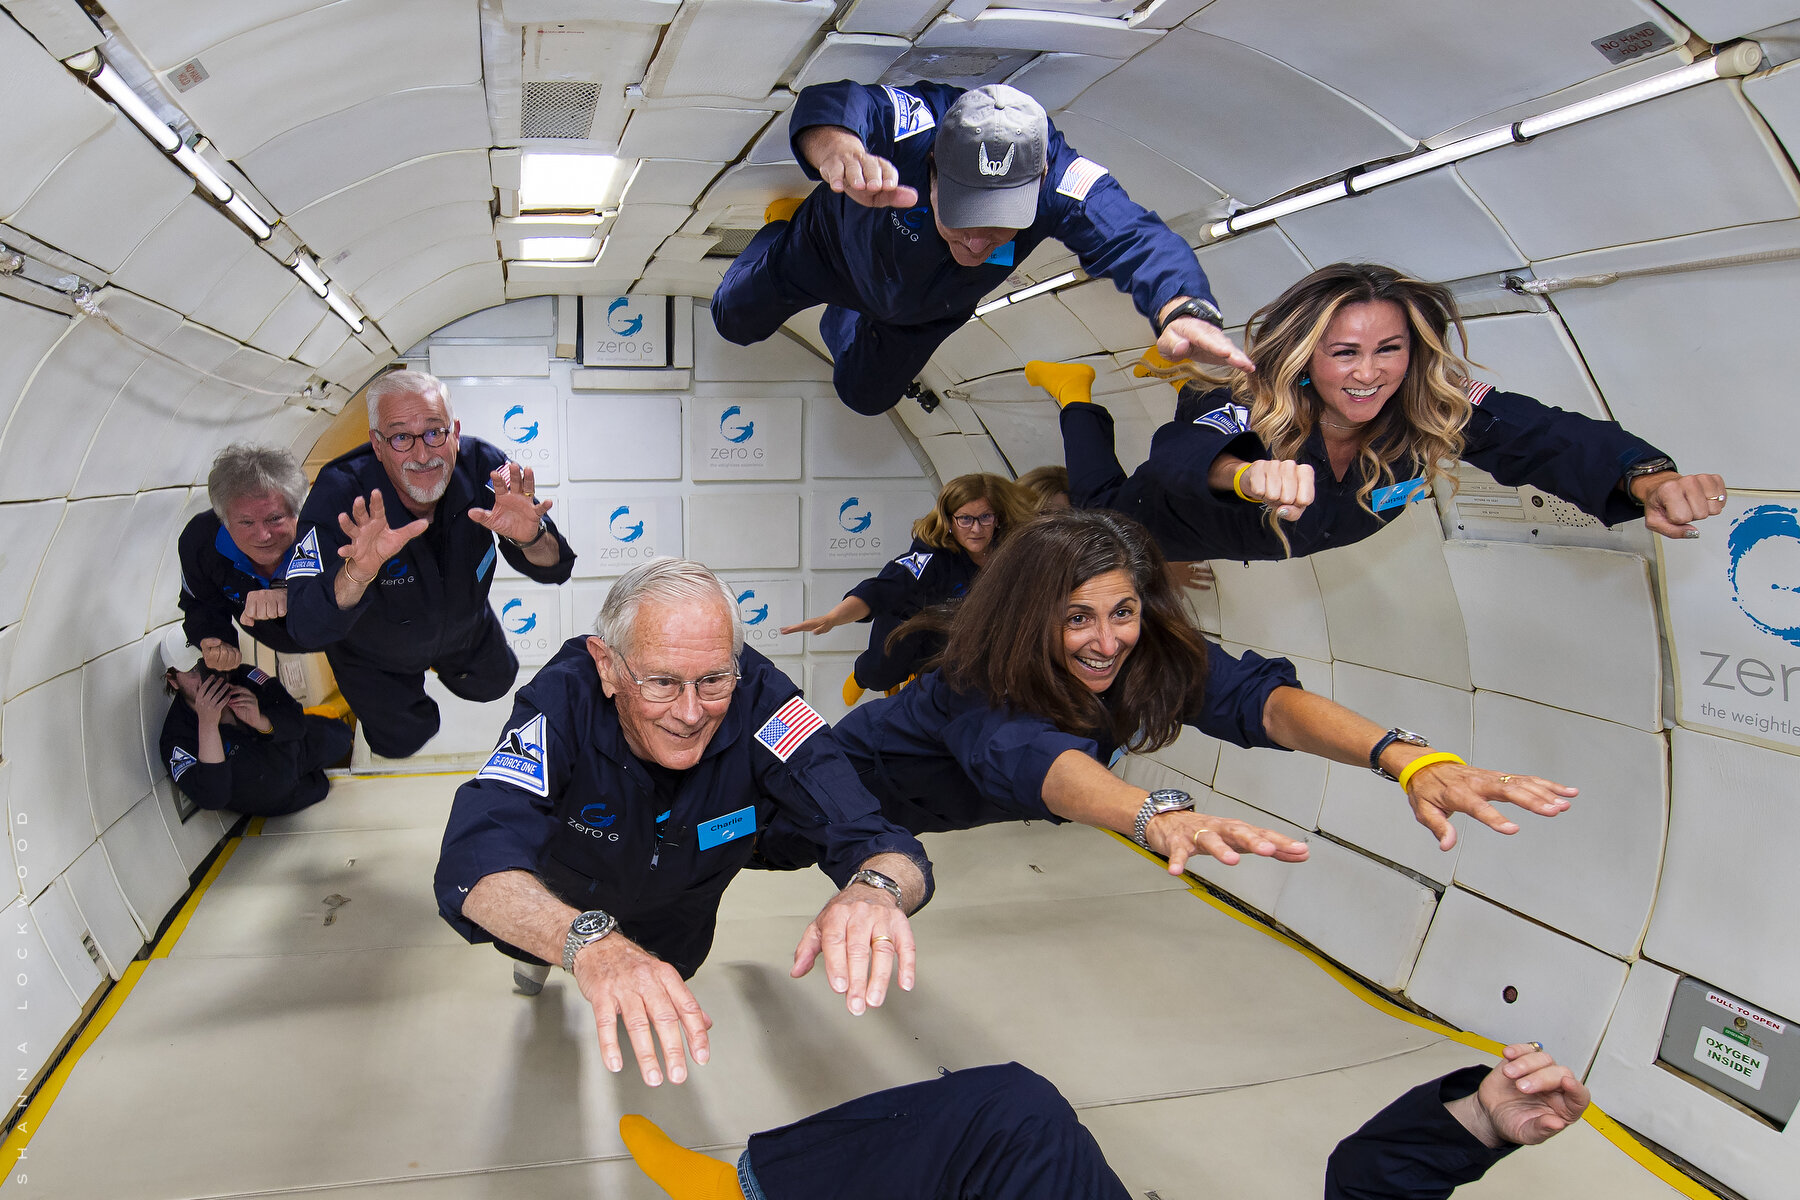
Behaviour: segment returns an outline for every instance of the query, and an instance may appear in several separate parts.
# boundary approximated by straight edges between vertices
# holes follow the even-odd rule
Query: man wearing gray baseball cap
[[[928,81],[897,87],[842,82],[805,87],[790,114],[791,146],[805,173],[823,183],[795,207],[776,202],[764,227],[732,264],[712,300],[712,317],[722,337],[744,346],[766,339],[796,312],[824,303],[821,333],[834,357],[834,382],[840,398],[857,413],[877,414],[896,404],[933,353],[1043,240],[1054,237],[1073,250],[1089,275],[1110,277],[1149,321],[1162,356],[1254,369],[1223,331],[1222,317],[1190,246],[1131,198],[1106,169],[1070,148],[1037,102],[1019,89],[994,84],[969,91]]]

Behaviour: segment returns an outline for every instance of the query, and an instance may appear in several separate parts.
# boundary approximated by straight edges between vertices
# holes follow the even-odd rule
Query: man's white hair
[[[735,594],[715,573],[697,561],[661,556],[631,569],[613,585],[599,612],[594,630],[610,648],[628,655],[635,652],[634,629],[638,611],[645,600],[654,600],[667,604],[696,600],[721,602],[731,621],[733,660],[737,659],[743,647],[745,634]]]
[[[449,389],[440,379],[426,372],[410,370],[396,370],[385,374],[369,385],[365,392],[365,401],[371,431],[379,431],[382,402],[389,396],[404,395],[434,396],[443,404],[446,420],[452,417]]]

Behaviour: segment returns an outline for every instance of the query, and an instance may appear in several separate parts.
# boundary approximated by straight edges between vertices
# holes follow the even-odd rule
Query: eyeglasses
[[[985,528],[992,525],[996,522],[996,514],[990,513],[975,515],[957,514],[952,519],[958,527],[965,530],[970,530],[978,526]]]
[[[416,440],[422,442],[426,447],[435,448],[443,445],[447,441],[450,430],[445,427],[433,427],[420,434],[406,432],[387,435],[384,439],[395,452],[404,453],[410,450]]]
[[[620,660],[629,676],[638,688],[642,699],[650,703],[669,703],[677,700],[686,686],[693,686],[698,699],[704,702],[714,702],[728,698],[732,693],[741,674],[735,670],[715,673],[689,680],[666,676],[638,677],[628,661],[620,654]]]

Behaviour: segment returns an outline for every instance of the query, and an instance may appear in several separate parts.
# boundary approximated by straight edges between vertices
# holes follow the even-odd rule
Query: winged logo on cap
[[[1009,171],[1017,148],[1016,144],[1009,146],[1004,157],[997,163],[990,159],[984,140],[979,146],[978,171],[985,176],[1004,176]]]

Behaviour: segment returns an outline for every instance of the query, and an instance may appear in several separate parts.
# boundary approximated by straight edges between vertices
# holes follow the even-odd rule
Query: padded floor
[[[731,1157],[749,1134],[867,1091],[962,1067],[1017,1059],[1052,1079],[1077,1106],[1134,1194],[1197,1197],[1316,1197],[1330,1146],[1398,1092],[1480,1055],[1362,1003],[1298,953],[1200,903],[1177,881],[1114,839],[1080,827],[1004,826],[930,838],[940,895],[915,923],[921,950],[918,988],[854,1019],[818,977],[787,978],[794,942],[831,887],[818,873],[744,873],[728,893],[713,955],[692,986],[714,1021],[712,1061],[682,1086],[653,1089],[600,1067],[590,1009],[560,972],[535,1000],[512,992],[509,963],[488,948],[463,945],[435,915],[429,885],[454,776],[341,781],[327,801],[240,844],[169,956],[152,961],[116,1016],[78,1064],[30,1145],[30,1195],[118,1200],[315,1194],[371,1200],[459,1200],[528,1194],[541,1200],[655,1200],[661,1194],[621,1158],[617,1116],[644,1111],[682,1141]],[[1541,1150],[1513,1155],[1471,1194],[1635,1200],[1675,1195],[1583,1124]]]

